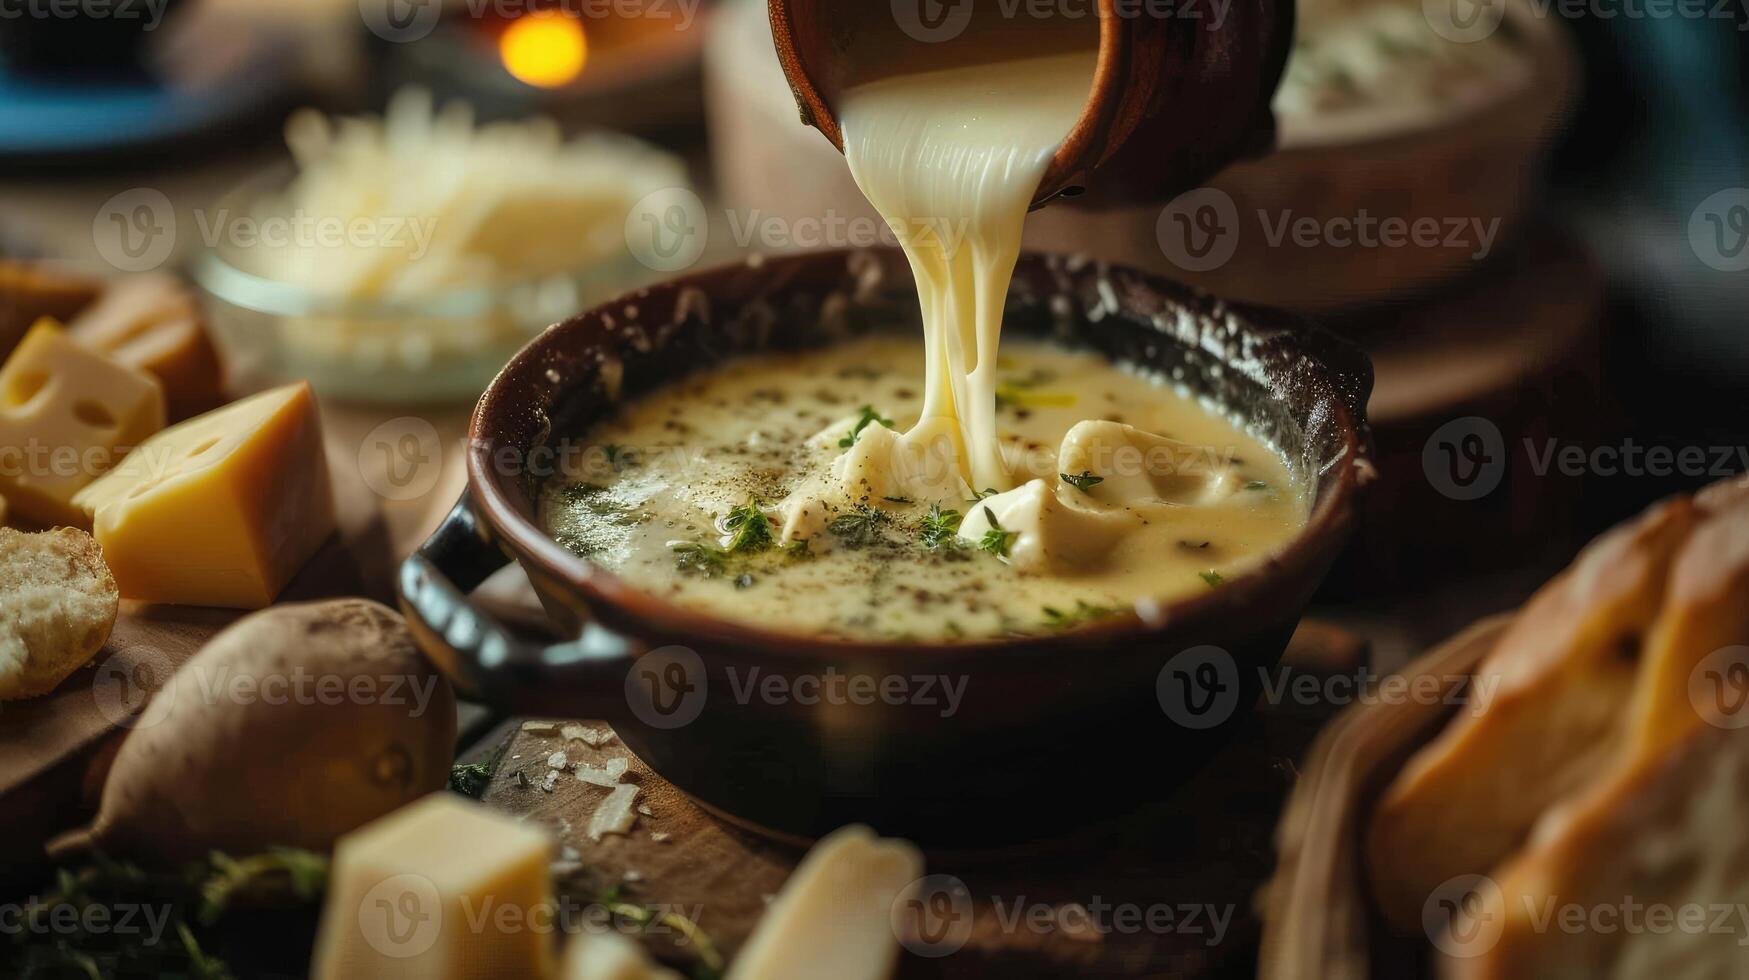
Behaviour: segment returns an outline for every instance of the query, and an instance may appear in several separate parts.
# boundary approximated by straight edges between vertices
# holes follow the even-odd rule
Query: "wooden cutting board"
[[[1275,864],[1272,836],[1280,806],[1296,775],[1295,764],[1331,709],[1284,706],[1259,707],[1247,732],[1211,758],[1199,777],[1157,803],[1048,839],[986,852],[929,853],[926,872],[959,878],[973,901],[972,929],[962,949],[936,959],[907,955],[900,978],[1238,976],[1252,972],[1260,929],[1255,895]],[[616,888],[622,902],[676,909],[693,918],[727,957],[740,947],[803,854],[803,849],[734,826],[703,810],[641,763],[618,740],[596,747],[555,734],[533,733],[514,722],[482,753],[497,759],[486,802],[550,827],[565,848],[560,892],[584,906]],[[555,752],[563,752],[567,764],[625,759],[645,809],[630,834],[591,842],[585,832],[592,811],[608,791],[565,774],[549,792],[541,786]],[[1300,671],[1351,671],[1365,659],[1361,643],[1341,631],[1313,624],[1302,629],[1289,656]],[[1028,792],[1083,794],[1091,813],[1100,808],[1100,787],[1079,782],[1074,772],[1042,773]],[[689,962],[690,952],[663,936],[649,939],[654,952],[678,964]],[[1147,779],[1148,746],[1136,746],[1136,779]]]

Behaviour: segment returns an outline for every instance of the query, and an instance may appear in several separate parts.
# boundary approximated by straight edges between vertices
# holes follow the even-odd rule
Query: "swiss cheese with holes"
[[[33,327],[0,370],[0,494],[7,498],[16,517],[43,524],[85,525],[85,515],[72,502],[74,495],[115,464],[129,449],[164,427],[166,402],[155,378],[76,344],[51,320],[40,321]]]
[[[94,531],[125,599],[247,609],[267,606],[335,529],[335,510],[315,400],[307,383],[298,383],[266,391],[167,429],[138,447],[123,463],[77,495],[74,502],[91,516]]]

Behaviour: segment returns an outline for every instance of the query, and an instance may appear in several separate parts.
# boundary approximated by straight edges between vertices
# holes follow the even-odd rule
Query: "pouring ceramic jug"
[[[1266,153],[1274,146],[1275,126],[1270,104],[1292,44],[1294,0],[1059,0],[1058,15],[1067,16],[1075,4],[1098,11],[1098,55],[1091,91],[1083,112],[1057,152],[1037,191],[1034,207],[1059,196],[1081,197],[1091,206],[1162,202],[1197,184],[1238,158]],[[849,47],[870,13],[864,0],[767,0],[779,58],[804,122],[817,128],[842,152],[843,134],[833,105],[848,76]],[[872,7],[891,7],[892,17],[916,21],[902,25],[913,38],[923,31],[947,31],[978,16],[1011,17],[1031,6],[992,0],[876,0]]]

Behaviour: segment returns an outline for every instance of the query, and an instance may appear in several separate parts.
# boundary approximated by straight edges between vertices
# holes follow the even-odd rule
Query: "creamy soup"
[[[811,354],[748,358],[629,406],[590,439],[614,462],[546,498],[545,524],[556,538],[643,588],[715,615],[794,632],[862,638],[941,640],[1067,629],[1130,607],[1152,616],[1159,601],[1218,585],[1281,547],[1304,524],[1305,496],[1272,451],[1167,388],[1084,354],[1028,344],[1001,345],[1002,314],[1027,212],[1053,157],[1083,111],[1097,61],[1097,19],[973,18],[972,29],[948,44],[906,43],[879,9],[850,40],[848,81],[839,103],[846,157],[858,185],[899,237],[916,280],[923,330],[920,339],[867,340]]]
[[[1018,489],[993,495],[982,488],[931,501],[904,495],[900,486],[928,485],[932,475],[859,466],[873,455],[857,448],[890,444],[925,412],[924,353],[917,339],[878,336],[815,352],[745,357],[635,401],[588,435],[584,469],[543,497],[543,524],[558,541],[644,590],[723,618],[793,632],[863,639],[950,640],[1059,631],[1132,607],[1150,616],[1161,602],[1209,589],[1259,563],[1293,537],[1306,520],[1306,495],[1276,452],[1158,379],[1114,367],[1096,355],[1012,339],[995,365],[995,424],[1004,469],[1023,481]],[[914,460],[920,470],[955,465],[946,456]],[[856,489],[843,497],[829,491],[845,481]]]

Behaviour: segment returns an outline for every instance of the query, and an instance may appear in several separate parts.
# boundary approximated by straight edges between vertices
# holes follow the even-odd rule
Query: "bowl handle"
[[[543,646],[520,638],[470,603],[465,595],[510,561],[475,515],[469,495],[464,495],[427,542],[400,566],[399,599],[410,629],[422,649],[448,674],[460,693],[516,713],[611,720],[629,715],[624,683],[631,665],[646,647],[595,622],[587,622],[576,640]]]

